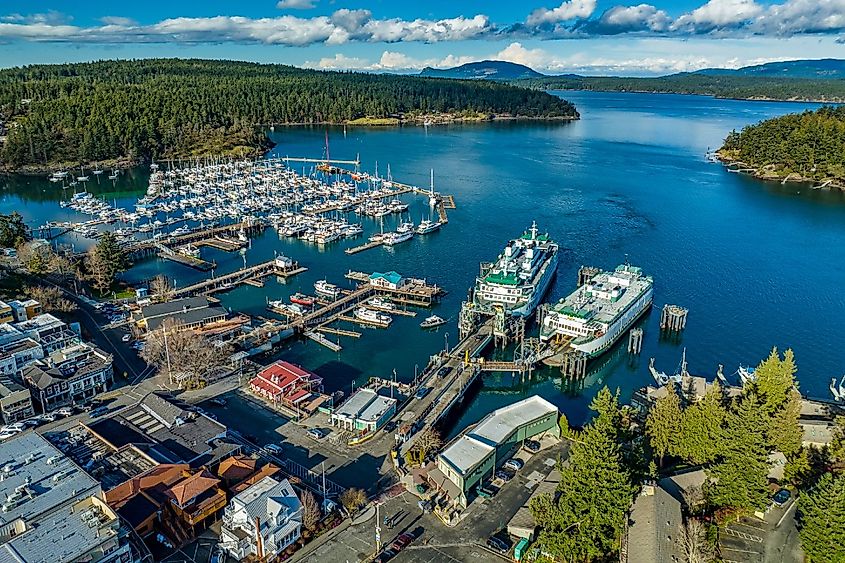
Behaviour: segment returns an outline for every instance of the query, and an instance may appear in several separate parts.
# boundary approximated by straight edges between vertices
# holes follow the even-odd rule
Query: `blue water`
[[[299,290],[310,291],[314,280],[325,278],[340,283],[346,270],[394,270],[438,283],[450,292],[435,312],[454,321],[432,333],[419,331],[419,319],[398,317],[389,330],[365,330],[362,339],[341,338],[344,349],[339,355],[309,342],[286,344],[278,354],[324,375],[328,389],[348,388],[372,375],[388,377],[394,369],[406,381],[447,341],[455,343],[457,313],[481,261],[495,258],[504,243],[535,221],[565,249],[549,300],[561,298],[574,289],[577,269],[583,264],[611,268],[627,259],[655,277],[655,310],[644,319],[645,343],[640,358],[631,358],[619,347],[596,363],[586,381],[574,385],[562,380],[557,370],[539,370],[531,382],[514,381],[510,375],[490,376],[459,422],[458,427],[527,394],[538,393],[559,405],[573,423],[583,422],[588,413],[586,406],[601,383],[620,388],[623,398],[650,381],[647,358],[655,357],[658,369],[674,372],[686,347],[690,372],[713,377],[720,363],[731,374],[739,364],[755,364],[775,346],[795,349],[802,391],[812,396],[826,396],[829,379],[845,372],[845,354],[837,331],[845,313],[845,197],[839,192],[815,191],[806,186],[769,184],[731,173],[703,158],[730,130],[773,116],[814,107],[810,104],[731,101],[695,96],[566,92],[562,95],[576,104],[583,119],[569,124],[512,123],[390,128],[330,128],[331,157],[348,159],[360,154],[363,168],[385,174],[388,163],[395,179],[426,186],[433,167],[437,191],[454,195],[458,208],[449,212],[450,223],[440,232],[391,249],[379,248],[348,257],[342,251],[349,241],[321,249],[296,241],[280,240],[271,229],[243,256],[204,249],[203,257],[217,260],[219,273],[270,258],[278,250],[309,266],[309,271],[283,285],[271,279],[264,288],[241,287],[223,296],[226,307],[266,316],[264,302]],[[68,214],[47,197],[55,188],[30,178],[12,177],[0,205],[0,211],[22,208],[32,221]],[[325,129],[290,126],[270,133],[278,145],[271,154],[319,157],[323,152]],[[666,302],[690,308],[688,327],[678,340],[661,341],[658,336],[659,309]],[[202,273],[152,259],[126,274],[135,282],[165,270],[182,286],[201,277]],[[424,200],[407,196],[415,223],[428,211]],[[40,197],[23,199],[22,192],[41,188]],[[125,190],[139,186],[128,181],[116,198],[129,197]],[[370,231],[378,229],[376,222],[363,220]]]

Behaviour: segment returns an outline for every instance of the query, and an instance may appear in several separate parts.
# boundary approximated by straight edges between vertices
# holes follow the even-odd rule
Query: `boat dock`
[[[334,327],[324,326],[318,326],[315,330],[319,332],[338,335],[356,338],[360,338],[362,334],[358,332],[344,329],[339,329]]]
[[[353,247],[348,248],[343,251],[348,255],[351,255],[384,245],[383,244],[382,241],[372,241]]]
[[[157,239],[148,239],[130,244],[125,249],[130,260],[135,260],[155,254],[158,250],[158,245],[175,246],[182,246],[190,243],[196,246],[215,246],[221,244],[221,240],[226,241],[228,237],[236,236],[242,232],[247,236],[254,236],[263,232],[267,226],[262,223],[258,222],[242,222],[223,226],[213,227],[202,227],[181,235],[169,236],[164,236]]]
[[[314,331],[305,331],[304,336],[333,351],[334,352],[339,352],[342,350],[342,346],[340,344],[333,342],[318,332]]]
[[[248,242],[219,235],[217,235],[210,238],[203,239],[194,243],[197,246],[208,246],[220,250],[230,252],[240,249],[247,246]]]
[[[287,278],[308,270],[295,262],[288,267],[281,266],[277,260],[274,259],[263,263],[238,270],[231,273],[205,280],[201,282],[173,290],[174,298],[210,293],[231,288],[238,284],[256,280],[271,275]]]
[[[195,256],[175,251],[168,247],[156,241],[154,242],[155,248],[159,251],[157,255],[161,258],[173,261],[196,269],[202,271],[209,271],[216,267],[216,263],[207,261]]]

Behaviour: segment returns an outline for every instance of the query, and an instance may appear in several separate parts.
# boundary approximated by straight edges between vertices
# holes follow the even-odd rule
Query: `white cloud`
[[[276,7],[280,9],[310,9],[314,8],[314,0],[279,0]]]
[[[632,31],[664,31],[672,21],[666,12],[648,4],[640,4],[635,6],[616,6],[609,9],[597,20],[597,24],[604,27],[611,33],[622,33]]]
[[[104,25],[115,26],[121,26],[128,27],[137,25],[136,21],[130,18],[117,16],[105,16],[100,18],[100,20]]]
[[[780,35],[791,35],[801,33],[818,33],[842,31],[845,27],[845,0],[788,0],[787,2],[770,6],[764,15],[755,22],[755,31],[761,34]]]
[[[688,29],[692,31],[708,31],[718,28],[746,23],[763,13],[764,8],[754,0],[709,0],[707,3],[689,13],[680,16],[673,24],[674,29]]]
[[[553,24],[580,18],[587,18],[591,16],[596,8],[596,0],[567,0],[557,7],[552,9],[540,8],[533,11],[528,17],[527,22],[530,25]]]

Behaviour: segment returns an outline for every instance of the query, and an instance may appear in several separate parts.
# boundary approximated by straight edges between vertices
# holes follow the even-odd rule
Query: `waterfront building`
[[[159,329],[165,321],[169,319],[180,324],[183,330],[202,328],[209,324],[225,320],[229,313],[218,303],[212,303],[205,297],[190,297],[157,304],[152,304],[141,307],[139,315],[136,320],[139,325],[149,331],[154,331]]]
[[[382,273],[376,272],[370,275],[369,280],[370,285],[376,287],[397,290],[402,288],[408,281],[395,271],[389,271],[391,272]]]
[[[280,360],[266,367],[250,380],[250,390],[257,395],[271,402],[275,405],[309,413],[316,409],[314,405],[316,397],[323,389],[323,382],[322,378],[313,373],[291,363]]]
[[[4,424],[8,424],[20,421],[29,418],[35,414],[29,389],[19,384],[6,375],[0,375],[0,418]]]
[[[95,420],[87,425],[90,430],[117,448],[130,444],[139,448],[159,463],[184,463],[194,467],[213,464],[232,454],[238,447],[225,441],[227,430],[224,425],[204,415],[188,409],[186,405],[155,393],[149,393],[136,404]]]
[[[31,389],[34,398],[44,413],[61,407],[84,403],[100,393],[106,391],[113,382],[113,359],[111,355],[91,345],[83,343],[56,351],[44,360],[38,360],[25,368],[22,375],[24,383]]]
[[[377,431],[389,421],[396,411],[397,405],[396,399],[380,395],[370,388],[360,388],[345,402],[331,413],[331,424],[345,430],[363,434]]]
[[[25,321],[34,318],[43,312],[41,304],[36,300],[30,298],[25,300],[13,300],[8,303],[13,320],[19,322]],[[0,322],[12,322],[4,320],[4,309],[0,306]]]
[[[623,538],[622,563],[637,563],[646,561],[656,563],[672,563],[683,559],[680,549],[680,538],[683,522],[680,502],[660,486],[647,483],[636,498],[629,515],[629,525]]]
[[[446,493],[452,502],[462,507],[467,506],[475,489],[494,473],[524,441],[543,434],[560,435],[558,423],[559,414],[556,406],[539,396],[535,395],[518,402],[498,409],[487,415],[478,423],[451,441],[437,457],[435,469],[429,473],[429,479]]]
[[[46,355],[81,342],[79,334],[75,332],[65,323],[51,314],[45,313],[14,324],[15,328],[22,334],[40,343]]]
[[[12,340],[8,340],[0,345],[0,374],[8,375],[12,375],[20,377],[25,367],[37,360],[44,358],[44,351],[40,343],[33,339],[20,334],[19,338]]]
[[[3,488],[6,492],[0,517],[0,563],[54,562],[59,563],[85,561],[92,563],[127,563],[133,559],[129,544],[116,513],[106,504],[100,485],[50,442],[35,432],[26,432],[0,444],[0,464],[2,464]]]
[[[225,508],[219,546],[230,556],[239,561],[249,558],[260,560],[274,560],[284,549],[298,540],[301,534],[302,518],[302,505],[290,482],[286,479],[280,481],[270,477],[266,477],[233,497]]]

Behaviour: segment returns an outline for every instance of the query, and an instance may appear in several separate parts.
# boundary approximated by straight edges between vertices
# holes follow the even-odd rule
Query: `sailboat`
[[[436,206],[438,201],[436,195],[434,191],[433,169],[431,169],[430,181],[429,202],[430,206],[432,207]]]

